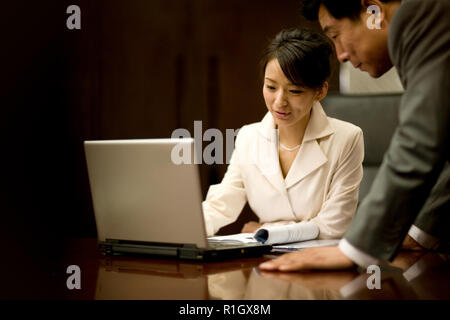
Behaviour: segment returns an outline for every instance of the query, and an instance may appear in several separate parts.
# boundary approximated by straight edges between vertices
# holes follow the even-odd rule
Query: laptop
[[[194,139],[190,138],[177,139],[108,140],[100,141],[85,141],[84,146],[100,250],[107,255],[121,255],[125,254],[148,255],[160,257],[204,261],[220,260],[259,256],[272,250],[270,245],[237,243],[233,244],[208,243],[202,209],[202,196],[198,164],[194,164]]]

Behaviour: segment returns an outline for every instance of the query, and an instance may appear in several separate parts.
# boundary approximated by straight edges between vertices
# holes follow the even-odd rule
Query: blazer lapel
[[[259,137],[256,140],[251,153],[253,158],[253,162],[265,177],[273,186],[277,190],[281,193],[287,195],[287,191],[285,181],[282,174],[279,162],[277,146],[278,146],[278,136],[277,129],[275,129],[273,118],[269,111],[261,122],[258,128]]]
[[[316,102],[313,106],[310,120],[306,129],[302,145],[285,179],[283,178],[279,162],[278,151],[278,135],[272,115],[268,112],[261,122],[258,128],[259,136],[252,148],[252,161],[271,184],[283,194],[287,195],[287,189],[291,187],[308,175],[326,163],[328,159],[321,149],[317,140],[334,133],[334,131],[330,125],[327,117],[320,103]]]
[[[286,177],[285,182],[286,189],[291,187],[326,163],[329,160],[322,150],[317,140],[321,138],[325,137],[334,133],[334,131],[330,125],[327,117],[320,103],[316,102],[312,108],[310,120],[306,129],[302,145]]]
[[[287,175],[285,180],[286,188],[290,188],[311,173],[326,163],[328,160],[316,140],[314,140],[303,144],[296,157]]]

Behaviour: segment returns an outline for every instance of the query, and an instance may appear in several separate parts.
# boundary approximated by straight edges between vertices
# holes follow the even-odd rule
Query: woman
[[[263,95],[268,111],[262,121],[242,127],[236,138],[235,147],[227,172],[220,184],[210,186],[203,208],[208,236],[214,235],[221,227],[236,221],[247,200],[260,221],[247,223],[241,232],[253,232],[261,227],[297,223],[309,230],[316,228],[319,239],[334,239],[341,238],[349,225],[357,207],[359,184],[362,178],[362,164],[364,153],[362,130],[350,123],[327,117],[319,101],[327,95],[328,86],[327,79],[330,75],[330,62],[333,52],[331,45],[325,37],[312,31],[297,29],[281,31],[266,50],[262,60],[264,75]]]

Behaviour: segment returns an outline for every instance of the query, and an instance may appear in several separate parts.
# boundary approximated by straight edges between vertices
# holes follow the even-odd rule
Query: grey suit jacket
[[[346,240],[359,249],[379,259],[390,260],[394,257],[410,227],[413,223],[422,230],[441,239],[450,233],[450,167],[449,163],[450,121],[450,0],[403,0],[391,22],[389,34],[389,49],[392,62],[398,70],[405,89],[399,109],[399,125],[396,130],[382,164],[369,193],[360,206],[350,227],[344,236]]]

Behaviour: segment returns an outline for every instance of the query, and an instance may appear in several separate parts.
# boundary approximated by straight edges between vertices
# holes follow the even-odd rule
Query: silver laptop
[[[236,244],[232,245],[208,244],[202,210],[202,196],[198,165],[194,164],[194,139],[181,139],[114,140],[96,141],[85,141],[84,145],[100,249],[106,254],[146,254],[156,256],[198,260],[213,260],[261,255],[271,250],[271,246],[256,244]],[[185,161],[180,164],[180,154]]]

